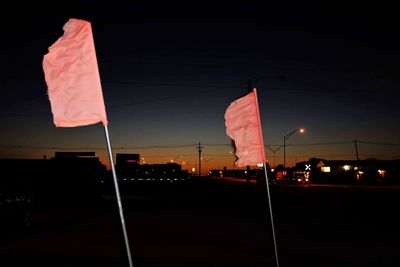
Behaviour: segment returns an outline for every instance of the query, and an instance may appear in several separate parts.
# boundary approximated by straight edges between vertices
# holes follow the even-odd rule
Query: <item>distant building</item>
[[[140,155],[138,154],[118,153],[116,155],[116,171],[118,175],[118,176],[125,177],[136,177],[139,173]]]
[[[35,198],[36,203],[58,205],[61,203],[68,204],[81,202],[83,204],[84,200],[93,200],[100,196],[98,184],[106,177],[106,168],[95,155],[94,152],[56,152],[55,157],[48,160],[44,159],[0,159],[0,179],[17,181],[21,190],[29,191]]]
[[[311,181],[314,183],[364,183],[362,182],[371,183],[381,182],[384,183],[400,183],[400,160],[380,160],[376,159],[356,160],[329,160],[313,158],[306,162],[301,162],[296,164],[296,170],[304,170],[307,166],[311,171]]]
[[[263,168],[254,168],[252,169],[249,167],[245,169],[226,169],[228,168],[220,169],[214,169],[210,170],[209,175],[210,178],[221,178],[226,177],[231,178],[235,178],[254,179],[258,181],[263,182],[265,179],[265,173]],[[268,164],[267,163],[267,168],[268,176],[269,180],[272,180],[271,170]]]
[[[176,163],[156,164],[140,164],[140,154],[124,154],[116,153],[116,168],[118,179],[127,182],[132,181],[136,181],[139,179],[166,179],[175,179],[175,178],[180,180],[189,177],[188,171],[182,169],[181,165]]]
[[[141,166],[141,172],[143,177],[146,178],[183,178],[188,176],[188,172],[187,171],[183,171],[180,164],[174,163],[167,163],[165,164],[145,164]]]

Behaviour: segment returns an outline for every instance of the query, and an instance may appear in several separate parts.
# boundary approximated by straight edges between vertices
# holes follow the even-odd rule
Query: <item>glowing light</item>
[[[343,168],[346,172],[347,171],[351,169],[351,166],[349,165],[344,165]]]
[[[329,173],[331,170],[332,169],[328,166],[325,166],[321,167],[321,172],[324,172]]]
[[[304,128],[300,128],[299,131],[300,133],[304,133],[305,131],[305,129]]]
[[[379,175],[382,177],[384,177],[386,172],[386,170],[378,170]]]
[[[273,168],[271,168],[271,172],[275,172],[275,169]]]
[[[257,164],[257,167],[261,167],[265,166],[261,163]]]
[[[193,166],[192,171],[194,174],[196,170]]]

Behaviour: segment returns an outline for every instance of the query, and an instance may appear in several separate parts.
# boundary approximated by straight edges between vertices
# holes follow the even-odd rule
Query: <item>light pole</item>
[[[300,128],[296,129],[290,132],[284,136],[284,141],[283,145],[284,151],[284,162],[283,164],[285,170],[286,167],[286,140],[295,133],[297,132],[302,133],[306,132],[305,131],[303,128]]]
[[[265,145],[273,154],[273,160],[274,164],[273,167],[276,168],[275,158],[275,154],[277,151],[283,147],[283,145],[282,145],[275,149],[269,146],[270,145]]]

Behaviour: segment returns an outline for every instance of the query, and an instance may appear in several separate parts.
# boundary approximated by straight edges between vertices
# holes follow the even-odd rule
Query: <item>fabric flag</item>
[[[54,123],[57,127],[73,127],[93,124],[101,122],[105,125],[108,124],[102,91],[92,31],[90,22],[77,19],[71,19],[63,26],[64,34],[54,44],[49,47],[49,53],[44,56],[43,61],[43,68],[53,115]]]
[[[235,153],[237,158],[235,165],[238,167],[248,166],[260,164],[264,164],[265,160],[263,140],[258,105],[256,89],[252,89],[254,91],[232,102],[227,109],[225,115],[226,134],[234,141],[236,149]]]

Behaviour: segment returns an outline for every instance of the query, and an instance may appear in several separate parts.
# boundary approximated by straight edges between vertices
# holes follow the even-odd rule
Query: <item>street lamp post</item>
[[[295,133],[297,132],[302,133],[304,133],[305,130],[303,128],[299,128],[297,129],[296,129],[290,132],[284,136],[283,146],[284,150],[284,162],[283,164],[285,170],[286,167],[286,140]]]
[[[275,149],[269,146],[270,145],[265,145],[273,154],[273,163],[274,161],[273,167],[276,168],[275,157],[276,152],[283,147],[282,145],[277,148],[275,148]]]

